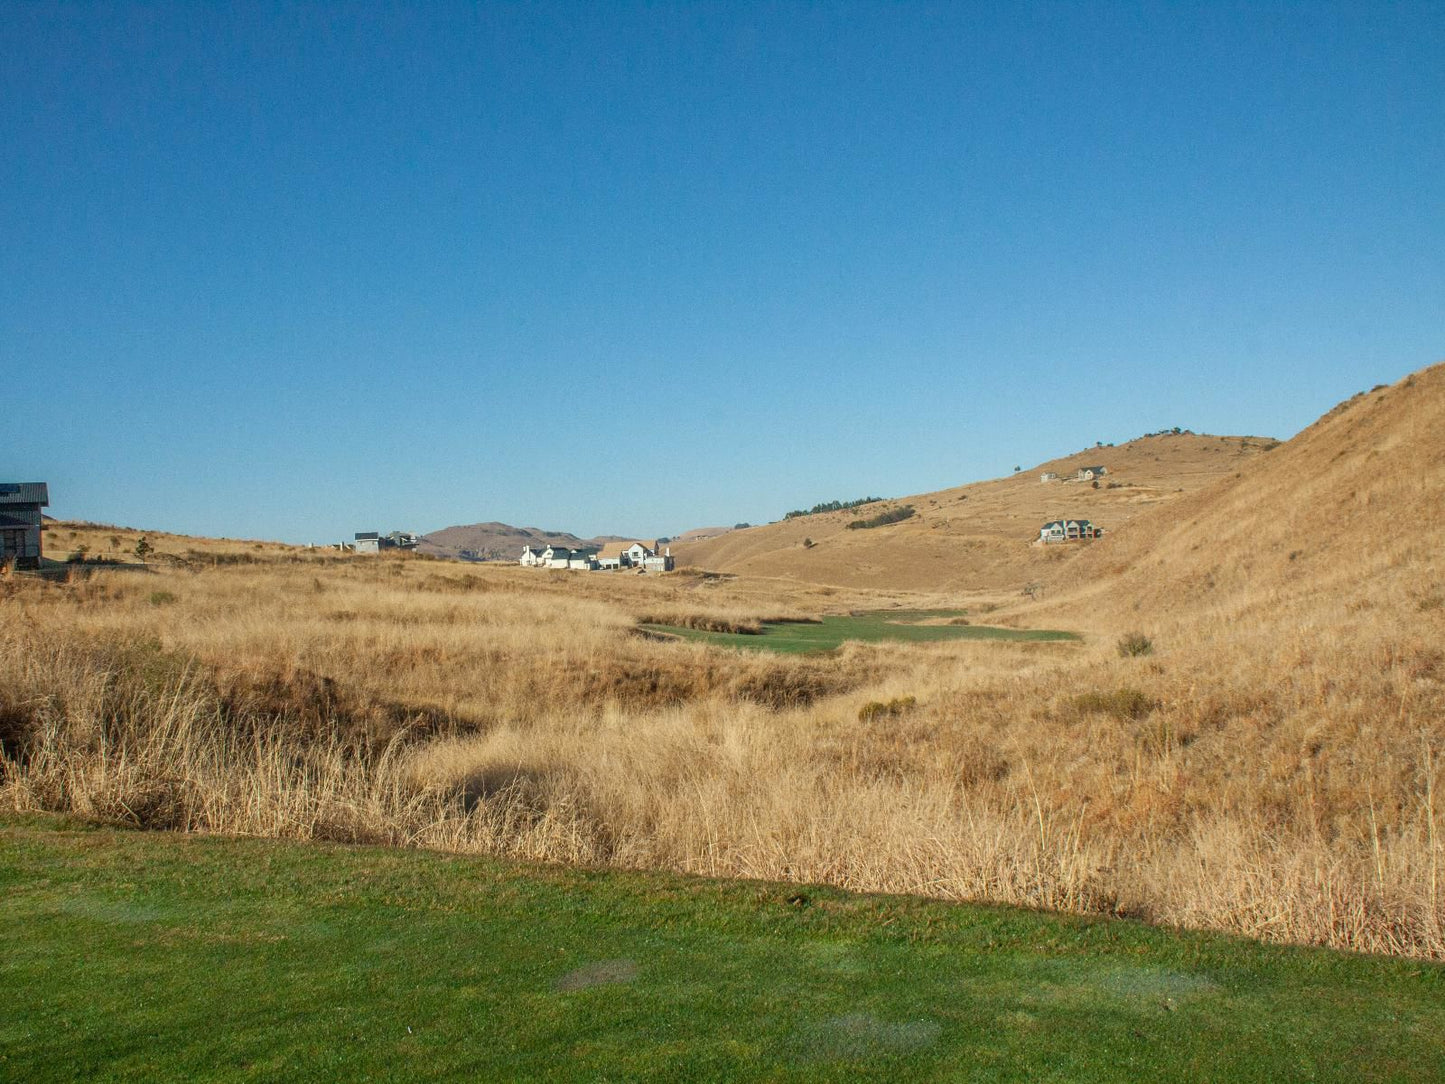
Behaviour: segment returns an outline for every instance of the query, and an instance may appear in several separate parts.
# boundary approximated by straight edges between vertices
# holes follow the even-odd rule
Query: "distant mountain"
[[[568,532],[547,531],[529,527],[516,527],[500,522],[486,522],[477,524],[452,526],[422,535],[417,551],[435,556],[471,560],[517,560],[526,546],[531,545],[535,549],[543,549],[550,545],[578,548],[600,546],[606,542],[628,540],[622,536],[608,535],[586,540]]]

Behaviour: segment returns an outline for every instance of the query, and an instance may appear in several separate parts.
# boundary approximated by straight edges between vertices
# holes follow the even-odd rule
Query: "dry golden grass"
[[[844,589],[738,578],[609,576],[456,565],[410,557],[356,558],[175,539],[160,546],[192,557],[49,584],[12,577],[0,585],[0,801],[158,827],[386,842],[568,861],[780,878],[1105,913],[1365,950],[1443,959],[1441,762],[1445,755],[1445,584],[1432,534],[1440,500],[1440,430],[1445,372],[1437,369],[1357,403],[1239,472],[1083,552],[1037,600],[1010,589],[974,597]],[[897,603],[919,606],[992,600],[992,619],[1083,630],[1085,643],[850,645],[832,657],[776,657],[647,639],[635,629],[647,617],[721,627]],[[1152,640],[1151,654],[1120,655],[1116,640],[1134,629]]]
[[[1062,517],[1088,517],[1109,531],[1122,531],[1137,519],[1235,473],[1276,442],[1259,438],[1172,435],[1138,439],[1112,448],[1091,449],[1011,476],[890,501],[867,508],[806,516],[694,541],[673,543],[679,564],[762,577],[863,588],[923,591],[998,589],[1059,573],[1081,549],[1077,546],[1031,546],[1043,522]],[[906,503],[918,514],[899,523],[867,530],[848,530],[848,523]],[[1071,478],[1078,467],[1100,464],[1110,469],[1098,486],[1070,481],[1039,482],[1040,472],[1049,471]]]

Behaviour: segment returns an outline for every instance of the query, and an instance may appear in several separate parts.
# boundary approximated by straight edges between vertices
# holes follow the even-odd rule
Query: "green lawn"
[[[204,1080],[1057,1080],[1445,1080],[1445,967],[1152,929],[1133,922],[1090,920],[761,883],[537,867],[411,851],[93,830],[47,818],[9,818],[0,822],[0,1075],[13,1081]]]
[[[961,610],[890,610],[886,611],[867,611],[846,616],[827,616],[816,622],[765,622],[760,634],[712,632],[659,624],[643,625],[647,630],[721,646],[789,653],[810,653],[832,651],[848,640],[872,642],[888,641],[927,642],[966,640],[1052,641],[1079,639],[1074,633],[1050,630],[1026,630],[966,624],[921,624],[924,620],[959,618],[965,613]]]

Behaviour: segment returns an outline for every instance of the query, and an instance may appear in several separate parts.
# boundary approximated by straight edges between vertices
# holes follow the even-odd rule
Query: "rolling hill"
[[[951,591],[1013,587],[1054,573],[1078,556],[1082,547],[1040,547],[1033,544],[1042,522],[1058,518],[1087,518],[1110,532],[1121,532],[1140,516],[1172,504],[1231,475],[1279,442],[1260,437],[1225,437],[1170,433],[1140,438],[1114,447],[1095,447],[1007,477],[878,503],[851,510],[805,516],[673,546],[679,565],[849,587]],[[851,522],[905,505],[917,511],[910,519],[870,529],[848,529]],[[1099,464],[1109,469],[1098,485],[1070,480],[1080,468]],[[1056,473],[1061,480],[1040,482],[1043,473]]]
[[[1153,510],[1114,534],[1088,546],[1053,579],[1077,601],[1089,600],[1093,608],[1162,615],[1203,610],[1236,615],[1267,612],[1275,617],[1300,606],[1326,603],[1338,613],[1398,609],[1398,620],[1439,609],[1445,596],[1440,557],[1440,523],[1445,491],[1445,364],[1439,364],[1341,403],[1301,433],[1264,456],[1243,463],[1213,485],[1183,496],[1166,511]]]

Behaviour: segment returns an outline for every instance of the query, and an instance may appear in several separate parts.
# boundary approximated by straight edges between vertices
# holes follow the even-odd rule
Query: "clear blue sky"
[[[55,515],[199,533],[321,542],[366,529],[426,529],[490,519],[573,531],[666,534],[705,524],[766,520],[825,499],[914,493],[975,480],[1165,426],[1289,437],[1342,398],[1445,357],[1445,3],[1235,4],[55,4],[0,2],[0,480],[48,480]]]

